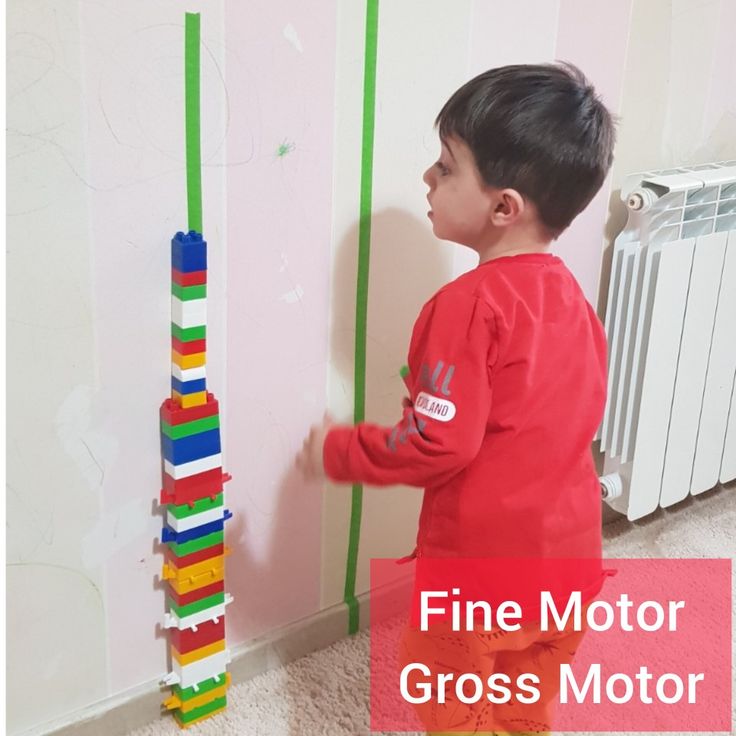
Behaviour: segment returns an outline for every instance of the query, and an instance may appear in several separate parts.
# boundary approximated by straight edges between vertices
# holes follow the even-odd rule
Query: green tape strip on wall
[[[378,23],[378,0],[367,0],[365,44],[361,174],[358,264],[356,299],[356,325],[354,379],[355,390],[354,407],[354,423],[364,421],[365,415],[367,318],[372,200],[372,184],[375,108],[377,43]],[[359,629],[359,608],[355,590],[362,511],[363,484],[354,484],[352,488],[352,500],[344,599],[349,611],[349,633],[354,635]]]
[[[200,117],[200,14],[185,13],[185,114],[188,221],[189,229],[202,233],[202,197],[201,174]]]

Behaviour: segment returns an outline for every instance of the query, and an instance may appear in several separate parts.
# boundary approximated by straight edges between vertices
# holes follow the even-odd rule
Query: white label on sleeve
[[[455,405],[449,400],[439,398],[421,391],[417,396],[413,407],[416,412],[423,415],[442,422],[448,422],[454,418],[456,411]]]

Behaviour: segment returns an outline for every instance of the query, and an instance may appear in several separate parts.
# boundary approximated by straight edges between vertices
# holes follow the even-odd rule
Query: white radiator
[[[736,477],[736,398],[733,391],[736,372],[736,160],[690,168],[640,173],[627,178],[620,194],[629,212],[625,230],[615,239],[605,320],[608,343],[608,397],[604,417],[596,437],[606,458],[606,475],[601,480],[604,498],[616,510],[634,520]]]

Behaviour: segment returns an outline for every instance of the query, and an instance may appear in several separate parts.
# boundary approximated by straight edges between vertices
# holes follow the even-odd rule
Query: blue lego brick
[[[204,391],[206,390],[206,379],[197,379],[186,381],[182,381],[172,375],[171,382],[171,388],[179,393],[183,395]]]
[[[161,541],[165,543],[173,542],[179,544],[183,543],[217,532],[224,531],[224,522],[232,517],[232,512],[225,510],[222,520],[215,521],[181,532],[176,532],[167,525],[163,527]]]
[[[207,270],[207,243],[203,239],[202,235],[190,229],[189,233],[177,232],[171,242],[171,264],[174,269],[183,273]]]
[[[215,455],[221,452],[220,430],[217,428],[177,439],[172,439],[164,434],[161,435],[162,451],[164,458],[174,465],[179,465]]]

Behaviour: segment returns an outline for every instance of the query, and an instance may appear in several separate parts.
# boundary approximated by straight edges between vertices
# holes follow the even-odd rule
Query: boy
[[[614,120],[582,73],[571,64],[511,65],[484,72],[455,91],[435,120],[442,146],[439,160],[423,174],[434,234],[476,250],[480,265],[443,287],[422,309],[414,328],[409,349],[409,392],[401,420],[395,427],[333,425],[328,420],[312,430],[296,462],[308,478],[381,485],[402,484],[425,488],[414,557],[500,558],[504,557],[601,559],[601,496],[590,447],[605,406],[607,350],[604,328],[571,272],[549,247],[600,190],[612,163],[615,135]],[[549,730],[549,711],[526,721],[525,730]],[[480,715],[468,713],[468,732],[478,727]]]

